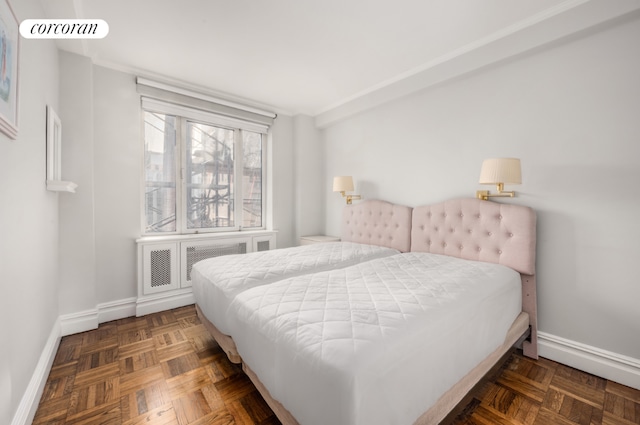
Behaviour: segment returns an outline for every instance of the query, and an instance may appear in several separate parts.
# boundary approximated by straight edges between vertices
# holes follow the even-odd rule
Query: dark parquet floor
[[[34,420],[34,424],[168,425],[279,424],[277,419],[239,366],[231,363],[200,322],[193,305],[137,318],[129,318],[102,324],[95,330],[64,337],[60,344]],[[524,357],[514,349],[467,397],[445,421],[447,425],[498,424],[619,425],[640,424],[640,391],[543,359],[535,361]]]

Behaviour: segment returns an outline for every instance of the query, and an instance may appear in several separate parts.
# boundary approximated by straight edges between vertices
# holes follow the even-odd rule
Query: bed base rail
[[[235,343],[231,337],[220,332],[215,325],[209,321],[203,313],[198,305],[196,303],[196,311],[198,317],[208,331],[213,337],[232,363],[238,364],[242,363],[242,359],[238,353]]]
[[[533,275],[527,275],[521,274],[522,288],[522,310],[528,314],[529,318],[530,335],[526,340],[522,342],[522,348],[524,356],[534,359],[538,359],[537,317],[537,304],[536,281],[536,277]]]

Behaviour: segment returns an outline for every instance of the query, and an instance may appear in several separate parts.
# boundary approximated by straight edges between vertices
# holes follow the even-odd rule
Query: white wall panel
[[[270,161],[271,167],[268,171],[268,185],[272,196],[268,199],[268,203],[272,203],[272,216],[267,220],[272,221],[273,229],[278,231],[277,238],[277,244],[278,248],[290,247],[296,244],[294,236],[295,230],[295,206],[296,200],[294,196],[294,151],[293,124],[292,117],[285,115],[279,115],[274,122],[271,132],[271,137],[269,141],[268,153],[271,157]]]
[[[94,65],[94,120],[95,124],[94,141],[95,210],[96,260],[96,290],[99,304],[133,297],[137,294],[136,271],[136,250],[135,239],[141,235],[140,213],[141,201],[142,156],[143,152],[141,129],[140,98],[136,91],[135,76]]]
[[[295,214],[296,221],[295,232],[295,245],[297,245],[301,236],[322,234],[324,225],[325,186],[324,163],[324,152],[323,147],[319,140],[319,131],[315,126],[314,118],[304,115],[296,115],[293,119],[294,145],[294,160]]]
[[[94,191],[94,142],[93,97],[93,65],[89,58],[65,52],[60,52],[60,89],[62,95],[58,114],[62,121],[62,178],[79,184],[75,194],[62,194],[60,200],[60,276],[61,284],[59,298],[61,314],[68,314],[95,308],[97,303],[96,294],[95,220]]]

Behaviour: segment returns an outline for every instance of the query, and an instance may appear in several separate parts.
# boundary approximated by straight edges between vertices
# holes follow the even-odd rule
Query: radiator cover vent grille
[[[172,275],[171,270],[171,249],[164,249],[162,250],[153,250],[150,254],[150,263],[151,279],[150,281],[151,287],[160,287],[169,286],[172,284],[171,279]]]

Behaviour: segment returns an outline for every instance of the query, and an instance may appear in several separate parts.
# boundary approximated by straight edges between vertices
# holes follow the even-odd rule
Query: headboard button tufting
[[[530,273],[535,271],[534,267],[535,253],[514,245],[514,241],[535,241],[535,214],[530,208],[510,205],[505,205],[473,199],[456,199],[439,204],[414,208],[411,244],[412,250],[445,253],[463,258],[502,263],[522,273]]]

